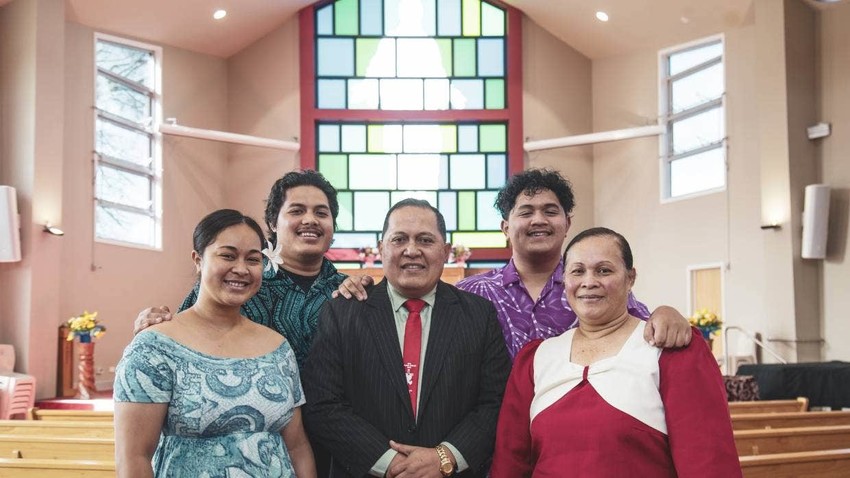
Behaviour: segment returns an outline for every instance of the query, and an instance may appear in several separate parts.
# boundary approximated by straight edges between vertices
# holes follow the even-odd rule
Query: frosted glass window
[[[438,35],[443,36],[461,36],[461,13],[460,0],[442,0],[439,5],[438,13]]]
[[[101,239],[140,244],[155,244],[156,224],[154,218],[147,215],[96,205],[95,220],[96,236]]]
[[[453,230],[457,229],[457,192],[438,192],[438,208],[443,215],[448,230]]]
[[[404,151],[408,153],[430,153],[453,152],[456,150],[456,127],[453,125],[404,125]]]
[[[383,0],[361,0],[360,21],[360,35],[383,35]]]
[[[481,7],[482,28],[481,32],[483,36],[505,36],[505,15],[503,10],[485,2],[482,2]]]
[[[458,152],[478,152],[478,125],[458,125]]]
[[[337,231],[349,231],[353,229],[353,193],[345,191],[338,192],[337,198],[339,206],[339,211],[337,219]],[[337,237],[335,233],[335,240]]]
[[[335,9],[334,16],[335,35],[358,35],[358,0],[337,0],[334,5]]]
[[[684,110],[718,98],[722,96],[724,89],[724,68],[721,62],[710,67],[675,81],[672,84],[672,112],[676,112]]]
[[[723,44],[720,42],[709,44],[670,55],[669,60],[669,74],[674,75],[695,66],[719,57],[723,55]]]
[[[724,136],[723,108],[717,107],[700,114],[673,123],[673,149],[674,153],[686,152],[721,140]]]
[[[328,5],[317,10],[316,17],[316,32],[320,35],[333,35],[333,5]]]
[[[335,80],[320,79],[318,82],[318,107],[324,109],[346,109],[346,84],[345,80]]]
[[[671,197],[675,197],[722,187],[725,185],[725,160],[723,148],[716,148],[703,153],[675,160],[670,163]]]
[[[423,81],[420,79],[382,79],[380,83],[380,96],[382,109],[389,110],[423,110]]]
[[[355,192],[354,197],[355,221],[354,225],[356,230],[361,231],[381,231],[386,213],[389,209],[389,192]]]
[[[486,124],[479,127],[480,141],[480,150],[483,152],[506,152],[506,125],[502,124]]]
[[[391,194],[391,206],[405,199],[415,199],[424,200],[436,208],[437,198],[437,192],[431,191],[393,191]]]
[[[478,75],[488,77],[497,77],[504,76],[504,41],[500,39],[483,38],[478,40]]]
[[[342,146],[342,150],[347,153],[358,152],[366,152],[366,125],[341,125]]]
[[[96,194],[99,199],[143,209],[151,207],[151,184],[147,176],[131,173],[102,164],[98,165],[96,181],[97,189]]]
[[[396,189],[396,157],[393,155],[361,155],[353,154],[349,156],[349,183],[351,189],[359,190]]]
[[[137,123],[141,122],[151,117],[151,98],[146,94],[103,75],[99,74],[96,81],[96,106],[100,109]]]
[[[99,153],[131,162],[138,165],[149,167],[152,161],[151,144],[151,135],[134,129],[126,128],[107,120],[96,118],[96,149]]]
[[[399,39],[396,44],[397,48],[398,69],[397,73],[398,77],[444,78],[450,76],[452,70],[451,51],[451,41],[444,39]]]
[[[436,154],[418,154],[414,155],[406,154],[400,154],[398,157],[398,189],[423,190],[434,190],[439,189],[441,177],[441,156]]]
[[[449,110],[450,86],[449,79],[427,79],[424,81],[425,109],[428,110]]]
[[[484,109],[484,100],[483,81],[478,79],[473,80],[452,80],[451,93],[451,103],[452,109]]]
[[[140,84],[150,89],[155,88],[155,58],[152,51],[121,44],[101,40],[96,43],[96,63],[98,68],[109,71],[123,78]]]
[[[319,76],[354,76],[354,48],[353,39],[343,38],[319,38],[317,41],[317,72]]]
[[[396,76],[396,43],[394,39],[362,38],[356,39],[357,57],[357,76],[374,78],[385,77],[390,78]]]
[[[453,155],[450,159],[450,182],[451,189],[483,189],[486,187],[485,174],[485,156],[480,154],[474,155]]]
[[[320,152],[340,152],[340,127],[337,125],[319,125],[318,134],[319,139],[318,144]]]
[[[379,106],[379,81],[375,79],[371,79],[357,80],[353,79],[348,81],[348,109],[377,109]]]
[[[500,229],[502,219],[496,208],[493,206],[497,193],[496,191],[482,191],[477,193],[477,230],[489,230]]]
[[[452,236],[453,244],[462,244],[470,248],[502,248],[507,247],[507,242],[503,232],[454,232]]]
[[[368,148],[369,152],[376,152],[395,153],[402,152],[403,140],[403,129],[402,125],[368,125],[367,129],[368,133]]]
[[[362,247],[376,246],[378,239],[376,233],[356,233],[336,232],[334,236],[333,248],[354,249],[358,249]],[[376,230],[380,231],[382,228],[380,227]]]
[[[348,163],[346,155],[338,154],[320,154],[318,157],[319,172],[337,189],[348,189]]]
[[[507,167],[505,155],[495,154],[487,155],[487,188],[494,189],[499,189],[503,187],[506,181]]]
[[[434,36],[436,32],[436,5],[435,0],[384,0],[386,33],[389,36]]]

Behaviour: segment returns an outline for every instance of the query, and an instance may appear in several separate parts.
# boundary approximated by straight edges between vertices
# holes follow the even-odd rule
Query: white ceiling
[[[589,58],[598,59],[647,48],[656,49],[712,34],[752,22],[752,0],[504,0],[525,13],[535,22]],[[103,31],[182,48],[225,58],[230,56],[272,31],[314,0],[66,0],[66,15],[68,19]],[[219,8],[227,9],[229,15],[222,21],[212,20],[212,12]],[[611,20],[605,24],[594,19],[596,10],[605,10]],[[1,5],[13,0],[0,0]],[[811,4],[816,0],[805,0]]]

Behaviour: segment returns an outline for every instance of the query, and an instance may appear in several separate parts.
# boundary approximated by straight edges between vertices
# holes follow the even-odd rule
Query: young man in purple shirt
[[[455,284],[458,288],[490,299],[496,308],[510,356],[514,357],[525,344],[534,339],[543,339],[558,335],[576,325],[576,316],[568,304],[564,294],[563,269],[561,258],[563,243],[570,226],[570,214],[574,206],[574,196],[569,182],[556,171],[547,169],[528,169],[512,177],[499,193],[495,204],[503,218],[501,228],[507,237],[512,251],[512,258],[506,265],[488,272],[468,277]],[[661,306],[652,313],[630,293],[628,306],[630,314],[643,319],[649,318],[651,327],[647,327],[646,340],[664,347],[680,347],[690,342],[690,325],[674,308]]]

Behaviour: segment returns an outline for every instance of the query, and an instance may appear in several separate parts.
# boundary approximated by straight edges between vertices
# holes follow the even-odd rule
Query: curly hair
[[[265,221],[268,228],[269,241],[273,244],[277,244],[275,229],[278,215],[286,198],[286,193],[289,189],[300,186],[314,186],[323,192],[327,198],[331,212],[334,230],[336,230],[339,207],[336,190],[322,174],[314,170],[290,171],[275,182],[270,191],[266,201],[265,214]]]
[[[494,205],[499,211],[503,219],[507,219],[520,194],[524,194],[530,197],[535,195],[544,190],[550,190],[555,194],[566,215],[571,213],[575,205],[575,199],[570,182],[558,172],[550,168],[538,169],[534,168],[523,171],[511,177],[497,195]]]

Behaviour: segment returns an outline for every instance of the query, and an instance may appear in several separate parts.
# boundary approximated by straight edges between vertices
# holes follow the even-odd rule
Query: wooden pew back
[[[114,418],[114,413],[110,411],[74,410],[64,410],[42,409],[35,407],[28,411],[27,417],[31,420],[57,420],[80,421],[107,421],[112,422]]]
[[[769,400],[757,401],[735,402],[729,402],[730,413],[733,415],[753,413],[801,412],[808,411],[808,399],[804,397],[800,397],[795,400]]]
[[[0,420],[0,435],[25,435],[60,436],[86,438],[107,438],[114,439],[114,428],[112,422],[100,421],[52,421],[30,420]]]
[[[761,429],[768,428],[792,428],[822,426],[850,425],[850,411],[834,411],[816,412],[809,412],[754,413],[753,414],[731,415],[733,430]]]
[[[72,460],[28,459],[20,459],[0,458],[0,478],[114,478],[116,473],[114,461]]]
[[[739,457],[744,478],[850,478],[850,449],[801,452]]]
[[[734,432],[735,441],[739,456],[758,455],[793,452],[824,450],[850,448],[850,425],[838,426],[773,429],[747,430],[739,430]]]
[[[0,457],[7,458],[46,459],[73,460],[80,459],[114,461],[115,451],[114,439],[41,436],[11,435],[0,435]]]

